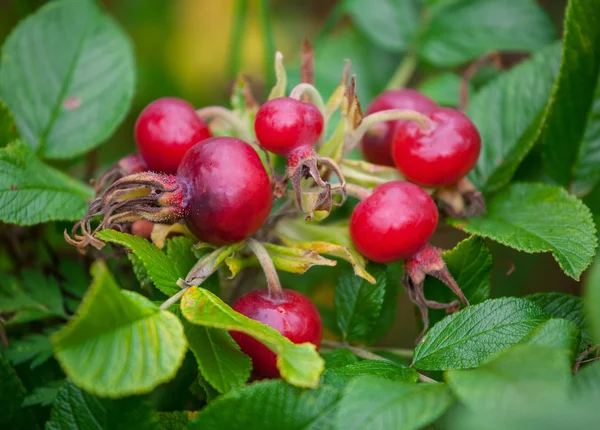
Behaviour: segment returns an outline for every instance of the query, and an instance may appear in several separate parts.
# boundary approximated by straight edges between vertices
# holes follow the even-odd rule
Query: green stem
[[[274,263],[265,247],[258,241],[256,239],[250,238],[247,242],[248,248],[255,254],[265,274],[269,291],[271,293],[277,297],[282,297],[282,288]]]
[[[264,56],[265,88],[269,88],[274,84],[275,78],[275,73],[272,64],[272,60],[275,54],[275,41],[273,31],[273,27],[271,23],[269,0],[259,0],[259,6],[260,20],[264,41]]]
[[[239,72],[241,64],[241,58],[243,50],[243,38],[248,12],[248,0],[236,0],[234,7],[234,15],[230,48],[229,75],[231,79],[235,79]]]
[[[414,51],[410,51],[405,54],[403,59],[397,68],[386,86],[386,90],[397,89],[405,87],[411,79],[413,74],[416,69],[418,61],[417,55]]]

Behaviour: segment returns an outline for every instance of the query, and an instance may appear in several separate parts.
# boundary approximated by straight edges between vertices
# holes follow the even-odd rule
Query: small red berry
[[[396,181],[386,183],[375,188],[371,196],[360,202],[353,211],[350,222],[350,232],[352,240],[358,251],[370,260],[380,263],[389,263],[407,259],[425,246],[435,230],[438,222],[438,210],[432,198],[422,189],[418,186],[408,182]]]
[[[285,97],[273,99],[265,103],[259,108],[255,120],[255,131],[257,139],[263,148],[278,155],[287,156],[299,148],[309,148],[315,144],[323,131],[324,121],[323,116],[316,106],[291,98]]]
[[[137,220],[132,223],[131,228],[131,234],[141,237],[145,239],[150,240],[154,226],[153,222],[145,220]]]
[[[439,108],[427,114],[431,124],[427,129],[423,129],[415,122],[408,121],[398,127],[393,144],[393,154],[397,168],[410,181],[429,187],[437,187],[452,184],[464,177],[470,172],[477,162],[481,148],[481,139],[477,129],[468,117],[456,110],[448,108]]]
[[[218,245],[238,242],[251,236],[263,225],[270,213],[272,202],[272,192],[270,179],[256,151],[248,144],[242,140],[230,137],[214,137],[203,141],[192,147],[183,158],[177,172],[177,183],[184,192],[177,203],[181,209],[188,227],[200,240]]]
[[[296,344],[307,342],[314,343],[318,348],[322,339],[322,322],[319,314],[313,303],[304,295],[294,290],[282,289],[282,296],[278,297],[267,290],[255,290],[239,298],[232,307],[236,311],[254,320],[261,322],[274,328],[291,341]],[[257,376],[268,377],[279,377],[280,373],[276,365],[276,354],[257,340],[243,333],[232,331],[231,335],[241,348],[243,352],[252,358],[254,372]]]
[[[392,156],[392,144],[396,128],[401,124],[407,122],[407,120],[397,120],[379,123],[374,126],[366,133],[361,142],[361,148],[365,160],[378,165],[394,166],[394,160]],[[409,109],[425,114],[431,111],[437,107],[436,103],[428,97],[413,89],[399,89],[384,92],[374,99],[366,111],[366,115],[385,110],[396,109]]]
[[[134,130],[134,137],[140,153],[148,166],[150,170],[171,174],[175,173],[185,153],[194,145],[200,141],[211,137],[211,133],[205,122],[198,118],[192,105],[186,101],[176,98],[160,98],[147,105],[137,119]]]

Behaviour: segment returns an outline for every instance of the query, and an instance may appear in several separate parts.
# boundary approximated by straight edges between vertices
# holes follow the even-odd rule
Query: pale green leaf
[[[443,414],[453,401],[447,385],[435,383],[414,385],[391,381],[373,376],[365,376],[351,381],[344,391],[338,411],[335,428],[340,430],[387,429],[400,429],[407,430],[424,428]]]
[[[322,266],[335,266],[338,262],[323,257],[317,252],[313,250],[296,248],[265,243],[264,246],[277,269],[292,273],[301,274],[305,272],[310,268],[317,265]]]
[[[549,347],[569,353],[571,359],[574,359],[579,347],[581,337],[580,330],[575,323],[566,319],[550,319],[542,324],[532,331],[529,335],[525,337],[521,343]]]
[[[600,343],[600,258],[596,258],[596,260],[588,275],[585,285],[586,290],[585,303],[589,330],[595,343]]]
[[[456,107],[460,105],[460,95],[461,77],[454,73],[450,72],[444,72],[422,80],[418,85],[418,90],[432,99],[439,105],[451,107]],[[470,84],[468,93],[472,95],[473,90]]]
[[[277,366],[283,378],[291,384],[304,387],[318,387],[320,376],[324,369],[324,361],[316,351],[316,346],[310,343],[295,344],[271,327],[254,320],[234,311],[218,297],[209,291],[199,287],[191,287],[185,294],[181,301],[181,310],[184,317],[193,324],[241,332],[255,338],[277,354]]]
[[[597,246],[596,229],[589,209],[576,197],[568,194],[564,189],[544,184],[515,183],[493,196],[488,202],[488,209],[485,216],[465,219],[450,219],[450,224],[466,232],[489,238],[512,248],[529,253],[552,252],[553,256],[567,275],[578,280],[582,272],[591,264]]]
[[[18,141],[0,150],[0,221],[26,226],[56,220],[77,220],[83,216],[87,208],[87,200],[93,197],[93,190],[89,187],[78,181],[67,176],[61,172],[44,164],[36,158],[29,147],[22,142]]]
[[[528,300],[516,298],[503,298],[486,301],[477,305],[470,306],[445,318],[430,329],[420,343],[415,347],[413,364],[416,369],[431,370],[441,370],[464,369],[476,367],[490,356],[495,353],[516,344],[542,323],[548,319],[548,315],[540,308]]]
[[[74,318],[62,329],[52,336],[52,344],[55,355],[68,377],[78,386],[93,394],[113,398],[149,392],[159,385],[173,378],[184,358],[187,346],[182,324],[176,316],[169,312],[160,310],[155,304],[139,294],[129,291],[120,291],[113,278],[103,263],[97,262],[93,267],[94,280]]]
[[[130,41],[111,18],[101,12],[95,2],[88,0],[64,0],[49,3],[21,22],[11,33],[3,45],[0,66],[0,95],[12,111],[22,138],[42,157],[55,159],[70,158],[88,151],[103,142],[112,134],[127,112],[133,96],[135,80],[134,58]]]

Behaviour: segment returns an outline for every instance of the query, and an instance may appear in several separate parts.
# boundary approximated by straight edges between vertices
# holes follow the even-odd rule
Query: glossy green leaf
[[[484,240],[475,236],[471,237],[461,242],[453,249],[442,253],[443,258],[450,272],[461,289],[472,305],[480,303],[490,297],[490,292],[492,261],[492,256],[487,247]],[[447,303],[457,299],[456,295],[445,285],[434,277],[427,277],[425,281],[425,293],[427,298],[438,302]],[[432,325],[446,316],[446,312],[443,310],[429,309],[429,316],[430,324]]]
[[[130,41],[111,18],[102,13],[92,0],[63,0],[49,3],[21,22],[12,32],[3,45],[0,66],[0,95],[12,111],[22,138],[42,157],[56,159],[70,158],[86,152],[100,144],[110,136],[125,116],[133,96],[135,80],[134,58]]]
[[[172,262],[165,253],[147,240],[137,236],[119,232],[114,230],[107,229],[99,232],[96,235],[100,240],[119,244],[128,248],[141,260],[150,278],[156,287],[166,295],[170,296],[181,290],[176,284],[180,276],[178,266]]]
[[[376,360],[364,360],[357,363],[335,368],[328,369],[323,373],[322,383],[342,389],[355,378],[368,375],[378,376],[378,377],[392,381],[397,381],[409,384],[418,382],[418,373],[413,368],[403,367],[390,361]]]
[[[575,323],[566,319],[550,319],[539,326],[523,339],[522,343],[526,344],[543,346],[552,348],[566,352],[570,355],[571,360],[573,360],[578,350],[581,338],[580,330]]]
[[[398,298],[402,288],[400,280],[401,275],[397,277],[396,269],[403,267],[402,263],[390,264],[386,266],[387,278],[384,296],[380,311],[365,338],[371,344],[375,343],[387,334],[395,323],[398,312]]]
[[[554,87],[551,99],[545,111],[541,133],[538,142],[544,145],[544,155],[545,169],[548,175],[563,186],[570,186],[574,178],[578,160],[587,156],[582,152],[582,144],[590,114],[593,110],[595,90],[600,70],[600,17],[597,0],[580,0],[568,2],[566,13],[562,59],[559,75]],[[600,169],[600,164],[595,167]]]
[[[451,107],[457,107],[460,103],[460,95],[461,77],[454,73],[450,72],[445,72],[420,81],[418,87],[419,91],[433,99],[439,105]],[[469,86],[469,94],[473,93],[471,86]]]
[[[9,348],[4,351],[5,356],[13,365],[17,365],[23,363],[31,361],[30,366],[32,369],[46,362],[52,355],[52,349],[49,337],[41,334],[32,334],[21,340],[11,340]]]
[[[50,420],[46,426],[46,430],[80,430],[84,429],[121,430],[137,429],[142,430],[159,430],[158,421],[150,403],[139,397],[130,397],[123,399],[111,400],[98,398],[78,388],[73,384],[67,381],[60,390],[53,405]]]
[[[354,364],[359,362],[359,360],[350,349],[346,348],[338,348],[333,350],[322,353],[321,354],[325,361],[326,369],[330,369],[347,366],[347,365]]]
[[[62,329],[52,336],[53,349],[56,357],[68,377],[78,386],[93,394],[112,398],[149,392],[159,385],[173,378],[184,358],[187,346],[182,324],[176,316],[169,312],[160,310],[155,304],[139,294],[129,291],[121,291],[103,263],[97,262],[93,268],[94,281],[83,300],[74,318]]]
[[[488,200],[488,209],[485,216],[465,219],[450,219],[450,224],[466,232],[489,238],[512,248],[529,253],[550,252],[567,275],[578,280],[582,272],[591,264],[597,246],[596,229],[589,209],[576,197],[568,194],[564,189],[544,184],[514,183]]]
[[[63,380],[59,380],[57,381],[53,381],[45,385],[37,387],[23,400],[23,406],[28,406],[39,405],[43,407],[50,406],[55,400],[57,396],[59,391],[66,382]]]
[[[190,424],[190,429],[213,430],[227,429],[232,430],[261,430],[302,429],[311,430],[331,428],[334,416],[339,399],[339,391],[333,387],[325,386],[318,389],[305,390],[290,386],[281,381],[272,380],[253,383],[239,390],[233,391],[224,395],[202,410]]]
[[[588,120],[581,144],[581,148],[577,160],[575,172],[575,181],[572,188],[576,194],[581,195],[590,193],[595,185],[600,182],[600,89],[600,85],[597,84],[594,102],[589,114]]]
[[[377,281],[373,286],[365,280],[350,273],[345,274],[339,278],[338,283],[335,289],[334,306],[337,323],[344,340],[364,340],[371,330],[379,317],[386,291],[387,279],[385,267],[381,265],[371,265],[369,269]]]
[[[345,8],[358,28],[375,44],[387,50],[399,52],[405,51],[413,40],[418,29],[419,21],[419,8],[418,1],[414,0],[395,1],[391,0],[375,0],[371,1],[355,0],[345,1]]]
[[[586,296],[585,303],[589,329],[592,338],[596,343],[600,343],[600,258],[596,258],[596,260],[588,275],[586,282]]]
[[[454,393],[467,407],[479,412],[511,411],[522,404],[527,403],[554,401],[567,396],[571,377],[570,361],[568,351],[536,345],[517,345],[507,350],[502,352],[477,368],[466,370],[455,370],[446,372],[446,381]]]
[[[482,138],[482,149],[475,169],[469,174],[469,178],[479,189],[490,192],[498,190],[510,181],[519,165],[531,149],[539,131],[539,122],[552,90],[552,86],[558,73],[560,61],[560,45],[556,44],[539,51],[531,58],[496,78],[471,98],[467,111],[468,115],[476,125]]]
[[[173,266],[175,266],[180,278],[184,279],[188,273],[197,262],[198,258],[195,254],[193,248],[195,242],[190,238],[183,236],[177,236],[167,240],[166,253]]]
[[[283,378],[291,384],[303,387],[318,387],[320,376],[324,369],[324,361],[316,351],[315,345],[307,342],[300,344],[295,344],[271,327],[254,320],[234,311],[218,297],[209,291],[199,287],[191,287],[185,294],[181,301],[181,310],[184,317],[193,324],[216,328],[242,332],[257,339],[277,354],[277,366]]]
[[[445,318],[428,331],[424,338],[416,347],[414,351],[413,364],[415,368],[426,370],[441,370],[464,369],[476,367],[493,354],[516,344],[542,323],[548,319],[548,315],[540,308],[528,300],[516,298],[502,298],[487,301],[464,309]]]
[[[83,216],[87,208],[87,200],[93,197],[93,190],[89,187],[78,181],[67,176],[61,172],[44,164],[36,158],[28,146],[19,140],[0,150],[0,221],[25,226],[56,220],[77,220]]]
[[[14,370],[4,357],[0,354],[0,403],[2,406],[2,414],[0,414],[0,427],[13,430],[30,430],[39,428],[36,423],[34,417],[28,409],[21,407],[26,393],[25,388]]]
[[[224,393],[236,388],[243,386],[250,376],[252,365],[250,358],[240,351],[239,347],[226,330],[202,326],[184,322],[185,333],[189,343],[190,348],[197,360],[199,369],[205,379],[220,393]]]
[[[31,271],[23,271],[20,279],[5,276],[0,279],[0,311],[12,313],[13,315],[8,319],[7,324],[11,325],[36,321],[48,318],[57,317],[65,319],[67,318],[64,308],[63,301],[58,284],[54,278],[44,276],[41,272]]]
[[[450,67],[469,61],[489,52],[497,50],[502,51],[513,50],[533,52],[556,39],[556,33],[552,22],[541,7],[532,0],[452,0],[437,2],[427,10],[427,20],[420,41],[420,55],[429,62],[437,66]]]
[[[335,428],[342,430],[360,430],[368,428],[381,429],[400,429],[407,430],[424,428],[443,414],[454,401],[446,384],[407,384],[371,376],[365,376],[351,381],[346,388],[339,407]]]

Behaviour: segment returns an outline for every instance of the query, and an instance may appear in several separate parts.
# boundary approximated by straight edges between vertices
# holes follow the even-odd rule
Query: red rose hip
[[[376,164],[390,166],[394,166],[394,160],[392,156],[392,146],[394,135],[396,128],[408,120],[396,120],[378,123],[369,129],[361,141],[361,147],[364,158],[369,162]],[[436,104],[433,100],[417,91],[412,89],[398,89],[384,92],[375,98],[369,106],[366,112],[366,115],[386,110],[395,109],[404,109],[413,110],[425,114],[437,108]]]
[[[234,310],[254,320],[259,321],[272,327],[295,344],[309,342],[319,347],[322,337],[322,322],[319,314],[313,303],[304,295],[293,290],[283,289],[281,296],[271,293],[267,290],[256,290],[242,296],[233,305]],[[276,354],[255,339],[243,333],[232,331],[231,335],[241,348],[243,352],[252,358],[254,371],[257,376],[266,377],[280,377],[280,372],[276,365]]]
[[[211,133],[206,123],[197,116],[193,106],[186,101],[176,98],[160,98],[149,104],[140,114],[136,122],[134,130],[134,137],[140,153],[150,170],[170,174],[175,174],[180,162],[187,151],[198,142],[211,137]]]
[[[481,148],[481,139],[477,129],[468,117],[456,110],[449,108],[439,108],[427,114],[430,121],[429,127],[421,128],[415,121],[408,121],[397,128],[393,143],[393,155],[397,168],[408,180],[427,187],[438,187],[452,184],[464,177],[470,172],[477,162]]]

